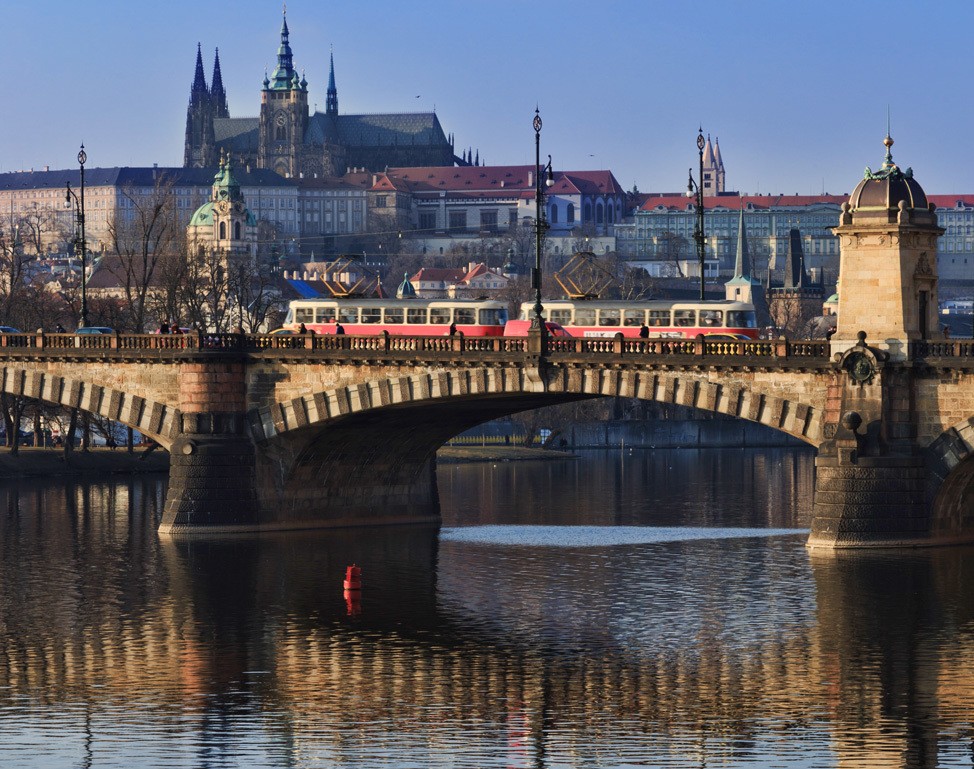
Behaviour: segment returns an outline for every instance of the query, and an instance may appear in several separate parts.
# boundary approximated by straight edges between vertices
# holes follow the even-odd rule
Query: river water
[[[145,477],[99,483],[49,482],[0,485],[0,767],[435,767],[971,767],[974,730],[974,551],[967,549],[811,556],[804,546],[813,490],[813,456],[799,449],[587,452],[573,461],[441,465],[438,475],[444,527],[324,532],[190,541],[162,539],[155,532],[165,492],[165,478]],[[343,597],[342,576],[351,562],[363,567],[361,600]]]

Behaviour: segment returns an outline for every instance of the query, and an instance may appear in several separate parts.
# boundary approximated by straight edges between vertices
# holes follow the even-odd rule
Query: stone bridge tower
[[[876,545],[918,544],[952,537],[936,520],[931,506],[935,494],[918,429],[920,419],[919,370],[910,365],[911,345],[922,340],[941,339],[937,317],[937,238],[943,233],[933,208],[909,167],[904,172],[893,162],[890,149],[894,141],[887,134],[885,162],[877,173],[867,167],[863,178],[842,208],[839,225],[834,231],[841,241],[838,325],[830,344],[838,372],[829,392],[824,437],[816,462],[816,495],[810,547],[858,547]]]

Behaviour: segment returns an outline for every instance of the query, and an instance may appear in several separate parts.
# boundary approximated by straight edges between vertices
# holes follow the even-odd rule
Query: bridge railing
[[[526,353],[529,349],[528,337],[468,337],[461,334],[432,336],[402,336],[385,333],[365,336],[304,334],[300,335],[278,335],[194,332],[183,334],[0,334],[0,353],[5,348],[63,351],[91,350],[140,352],[159,351],[215,351],[238,352],[294,351],[349,354],[363,353],[450,354]],[[548,337],[546,341],[548,354],[615,355],[639,357],[673,356],[704,356],[774,358],[829,358],[829,343],[823,340],[712,340],[705,337],[687,338],[633,339],[617,334],[610,338]],[[915,355],[926,357],[974,358],[974,344],[970,342],[916,342]]]
[[[912,355],[914,359],[928,359],[932,358],[943,359],[948,359],[969,365],[974,361],[974,340],[968,339],[964,340],[920,340],[912,343]]]

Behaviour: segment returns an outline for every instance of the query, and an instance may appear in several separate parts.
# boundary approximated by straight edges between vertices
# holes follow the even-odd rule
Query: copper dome
[[[890,148],[894,142],[888,135],[883,141],[887,149],[885,161],[879,171],[873,172],[867,167],[863,178],[850,196],[849,203],[852,210],[863,209],[875,209],[899,210],[901,202],[906,209],[928,210],[928,202],[924,191],[920,185],[913,177],[912,169],[908,168],[904,171],[893,163]]]

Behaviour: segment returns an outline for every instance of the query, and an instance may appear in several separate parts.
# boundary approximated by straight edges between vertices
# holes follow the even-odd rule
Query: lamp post
[[[88,320],[86,286],[86,273],[87,251],[85,228],[85,210],[84,193],[85,189],[84,168],[87,158],[83,143],[77,157],[80,167],[80,198],[71,188],[70,182],[67,183],[66,202],[69,207],[73,199],[75,204],[77,225],[80,235],[80,239],[76,241],[76,247],[80,255],[81,267],[81,300],[80,325],[84,327],[88,326]]]
[[[544,234],[548,226],[545,218],[543,201],[545,187],[553,185],[553,176],[550,154],[546,166],[542,167],[540,161],[540,135],[542,123],[537,107],[533,122],[533,127],[535,132],[536,164],[535,182],[536,190],[536,253],[535,266],[532,271],[531,285],[535,293],[534,315],[531,320],[531,330],[537,330],[543,335],[545,331],[541,296],[542,282],[542,255]],[[542,182],[542,172],[546,177]]]
[[[697,139],[697,145],[699,153],[699,173],[698,182],[694,181],[691,167],[689,174],[686,196],[691,199],[696,192],[696,205],[697,221],[694,233],[694,240],[696,241],[700,271],[700,300],[704,302],[705,296],[705,246],[703,190],[702,186],[703,174],[703,151],[706,144],[700,127]]]

